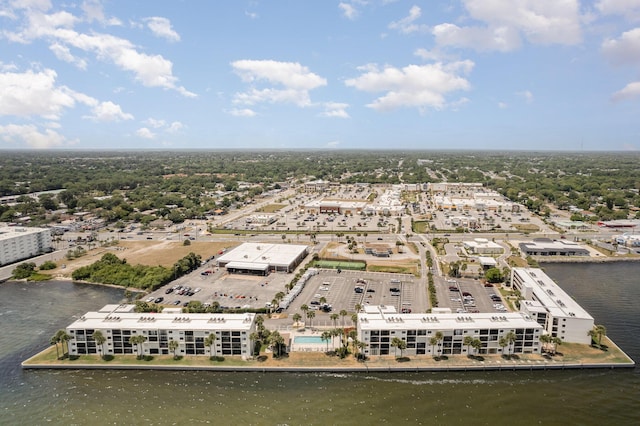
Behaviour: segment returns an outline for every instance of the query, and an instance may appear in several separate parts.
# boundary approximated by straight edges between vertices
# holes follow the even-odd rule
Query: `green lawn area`
[[[266,213],[274,213],[280,210],[286,206],[285,204],[269,204],[255,211]]]
[[[313,263],[314,268],[315,267],[333,269],[339,269],[337,268],[348,270],[365,270],[366,266],[366,262],[350,261],[318,260]]]

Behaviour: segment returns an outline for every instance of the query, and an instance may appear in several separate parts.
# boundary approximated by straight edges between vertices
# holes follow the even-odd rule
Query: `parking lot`
[[[440,278],[436,280],[437,282],[437,295],[439,303],[439,307],[446,307],[451,308],[452,312],[457,313],[498,312],[507,312],[506,306],[502,301],[500,294],[495,287],[484,284],[478,280],[470,279],[448,279]]]
[[[145,299],[153,301],[160,297],[164,299],[160,304],[172,306],[181,306],[191,301],[197,300],[203,303],[219,303],[221,307],[232,309],[253,309],[264,308],[266,303],[270,303],[278,292],[286,292],[286,286],[292,278],[291,274],[273,273],[267,276],[254,276],[229,274],[223,269],[218,269],[214,265],[205,263],[201,268],[149,294]],[[181,289],[173,289],[177,286],[190,287],[192,294],[179,294]],[[172,287],[171,293],[165,293]]]
[[[331,325],[330,315],[345,310],[350,314],[356,312],[356,306],[375,305],[394,306],[398,312],[425,312],[428,307],[426,289],[419,279],[411,275],[383,273],[344,271],[322,270],[319,274],[309,279],[303,291],[292,303],[286,311],[290,314],[297,312],[302,314],[300,307],[304,304],[316,312],[316,316],[313,320],[313,325]],[[330,311],[323,310],[323,303],[332,306]],[[350,324],[350,319],[346,319],[346,325]]]

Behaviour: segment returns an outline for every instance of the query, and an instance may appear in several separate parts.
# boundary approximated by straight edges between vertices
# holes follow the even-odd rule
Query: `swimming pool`
[[[301,344],[322,344],[326,343],[326,342],[322,340],[321,336],[295,336],[294,339],[294,343]]]

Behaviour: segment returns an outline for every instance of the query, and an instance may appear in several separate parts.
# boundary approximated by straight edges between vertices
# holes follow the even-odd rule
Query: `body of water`
[[[337,425],[366,424],[518,425],[540,424],[553,425],[640,425],[640,376],[638,369],[549,371],[388,373],[377,374],[184,372],[132,371],[21,370],[20,362],[47,346],[51,335],[83,313],[121,300],[122,290],[62,282],[42,283],[8,283],[0,284],[0,422],[4,425],[159,425],[172,424]],[[543,269],[593,315],[597,323],[606,325],[610,337],[636,361],[640,360],[640,324],[638,320],[640,297],[640,263],[546,265]]]

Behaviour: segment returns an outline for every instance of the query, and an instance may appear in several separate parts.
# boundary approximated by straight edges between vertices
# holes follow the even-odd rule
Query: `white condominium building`
[[[50,252],[52,249],[52,238],[50,229],[43,228],[4,226],[0,225],[0,266],[31,258],[38,255]]]
[[[520,311],[534,318],[541,325],[554,337],[558,337],[567,342],[574,343],[589,344],[591,340],[587,333],[594,327],[594,319],[574,300],[540,269],[536,268],[512,268],[511,284],[514,289],[519,291],[524,299],[520,303]]]
[[[460,354],[497,354],[540,353],[541,345],[539,339],[544,329],[534,319],[522,313],[484,313],[462,314],[444,313],[432,314],[397,314],[394,307],[380,306],[366,306],[363,313],[358,313],[358,339],[367,344],[364,353],[369,356],[394,354],[396,350],[391,344],[394,336],[406,342],[404,353],[409,356],[418,355],[430,355],[434,356]],[[465,336],[480,340],[483,346],[477,351],[464,345]],[[500,346],[501,338],[506,338],[510,333],[514,338],[507,346]],[[436,342],[432,340],[439,331],[442,335],[442,339]]]
[[[225,314],[181,313],[179,309],[165,308],[162,313],[138,313],[134,311],[135,305],[108,305],[97,312],[88,312],[66,328],[71,338],[69,342],[69,355],[93,354],[114,355],[128,354],[149,355],[173,355],[174,351],[170,349],[169,342],[174,341],[178,343],[175,355],[200,355],[217,356],[236,355],[248,357],[252,354],[252,343],[249,337],[255,330],[255,313],[237,314]],[[97,345],[92,333],[99,330],[106,339],[103,345]],[[130,337],[140,335],[147,339],[139,345],[130,343]],[[205,345],[205,341],[210,334],[216,335],[212,347]]]

